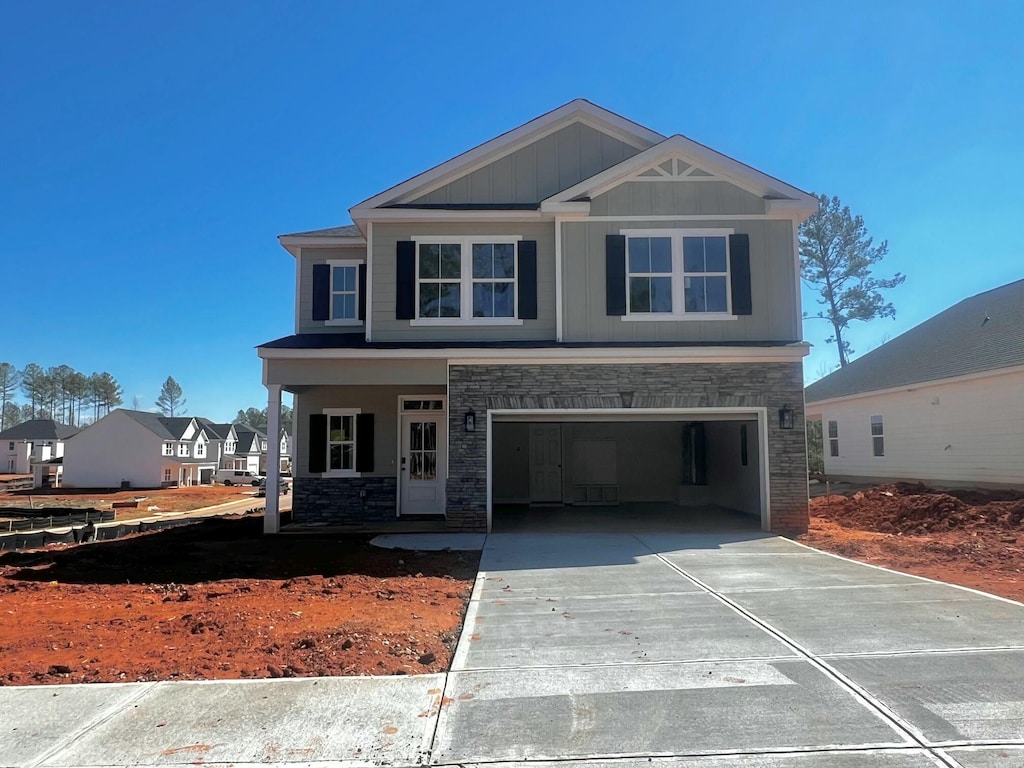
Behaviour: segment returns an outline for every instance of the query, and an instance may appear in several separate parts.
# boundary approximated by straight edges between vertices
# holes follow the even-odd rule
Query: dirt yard
[[[0,507],[37,507],[79,509],[85,508],[110,509],[112,502],[128,502],[141,498],[137,508],[120,508],[117,519],[150,515],[154,512],[148,510],[153,506],[164,512],[184,512],[253,497],[255,488],[234,486],[192,486],[192,487],[151,490],[108,490],[38,489],[0,493]]]
[[[239,519],[209,519],[197,524],[105,542],[0,555],[0,684],[16,685],[61,683],[417,673],[442,671],[448,667],[478,564],[477,553],[420,553],[377,549],[358,536],[262,536],[262,517],[252,516]]]
[[[859,560],[914,574],[962,585],[1024,602],[1024,493],[1008,491],[953,490],[941,491],[918,484],[896,483],[859,491],[848,496],[834,494],[811,500],[811,524],[809,532],[797,540],[809,545]]]

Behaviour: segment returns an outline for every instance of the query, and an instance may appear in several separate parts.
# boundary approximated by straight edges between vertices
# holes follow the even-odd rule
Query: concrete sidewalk
[[[495,534],[488,538],[462,636],[449,674],[427,676],[0,688],[0,766],[254,765],[321,766],[522,764],[630,768],[662,763],[677,768],[891,768],[1024,766],[1024,605],[835,558],[773,536],[734,534]]]

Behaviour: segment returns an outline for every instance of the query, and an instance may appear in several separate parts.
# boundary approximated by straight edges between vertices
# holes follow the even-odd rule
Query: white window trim
[[[321,411],[325,416],[353,416],[353,467],[355,467],[356,459],[356,452],[358,448],[358,429],[355,417],[363,412],[360,408],[326,408]],[[329,468],[320,475],[325,478],[356,477],[361,477],[362,473],[355,470],[333,469]],[[327,443],[327,463],[330,464],[330,429],[328,420]]]
[[[728,237],[736,232],[734,228],[658,228],[654,229],[619,229],[619,234],[626,237],[626,270],[625,268],[627,314],[620,317],[626,322],[678,322],[738,320],[738,317],[732,311],[730,256]],[[672,295],[673,311],[669,313],[632,313],[629,309],[629,283],[628,240],[632,237],[670,237],[672,242]],[[685,312],[684,289],[684,281],[686,274],[683,270],[683,237],[726,237],[726,294],[728,311],[724,313]],[[721,273],[706,273],[712,276],[721,276]]]
[[[189,457],[190,453],[188,444],[184,442],[178,444],[177,457]]]
[[[174,442],[164,442],[163,447],[163,456],[174,457]],[[13,443],[12,446],[13,449]]]
[[[826,420],[825,429],[825,438],[828,446],[830,458],[839,458],[839,433],[838,420],[833,419],[831,420]],[[831,425],[834,424],[836,425],[835,433],[836,432],[835,438],[831,436]],[[833,444],[836,452],[832,453]]]
[[[871,450],[873,459],[881,458],[885,458],[885,433],[884,416],[879,414],[872,414],[869,418],[869,436],[871,440]],[[874,443],[876,438],[882,438],[882,450],[881,454],[875,454]],[[873,431],[874,421],[875,418],[879,419],[879,425],[881,429],[880,434],[875,435]]]
[[[345,259],[347,260],[328,260],[327,263],[330,267],[330,298],[328,312],[328,318],[324,325],[337,326],[363,326],[363,321],[358,318],[358,310],[360,298],[359,273],[359,268],[364,262],[360,260]],[[332,319],[334,314],[333,308],[335,295],[333,280],[334,274],[334,267],[354,267],[356,271],[355,296],[356,317],[352,319]]]
[[[519,280],[519,244],[523,238],[518,235],[478,235],[460,236],[428,235],[415,235],[411,238],[415,245],[415,305],[417,317],[409,321],[411,326],[512,326],[523,325],[523,320],[518,318]],[[477,318],[472,316],[472,288],[473,284],[472,269],[472,244],[509,243],[515,244],[515,276],[513,282],[513,304],[515,315],[511,317],[489,317]],[[461,316],[457,318],[424,318],[418,317],[420,303],[419,252],[421,244],[459,244],[461,248],[462,265],[460,281],[461,291]]]

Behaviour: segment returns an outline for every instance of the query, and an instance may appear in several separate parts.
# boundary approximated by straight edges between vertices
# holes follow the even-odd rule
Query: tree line
[[[0,431],[30,419],[49,418],[61,423],[77,427],[106,415],[112,409],[122,404],[123,390],[110,372],[82,373],[67,365],[44,368],[33,362],[19,370],[9,362],[0,362]],[[22,399],[18,401],[19,392]]]

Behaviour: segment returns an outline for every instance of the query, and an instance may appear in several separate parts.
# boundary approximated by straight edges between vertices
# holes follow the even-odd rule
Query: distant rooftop
[[[806,403],[812,403],[852,395],[1024,365],[1024,279],[967,298],[805,388]]]
[[[51,419],[33,419],[21,423],[0,432],[0,439],[13,440],[63,440],[77,433],[79,428],[59,423]]]
[[[356,225],[343,225],[329,228],[285,234],[279,237],[362,237],[362,234]]]

